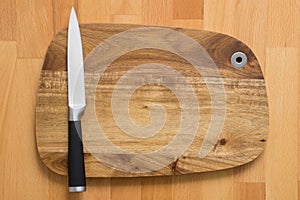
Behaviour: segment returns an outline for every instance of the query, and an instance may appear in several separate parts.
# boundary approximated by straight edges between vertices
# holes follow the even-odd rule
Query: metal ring
[[[69,186],[69,192],[82,192],[86,191],[86,187],[84,186]]]
[[[247,62],[247,55],[246,57],[245,53],[241,52],[235,52],[231,57],[231,63],[234,67],[239,68],[241,68],[245,66]]]

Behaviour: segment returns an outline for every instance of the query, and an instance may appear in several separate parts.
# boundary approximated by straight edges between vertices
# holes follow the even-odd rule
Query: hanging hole
[[[237,63],[241,63],[243,59],[241,57],[237,57],[236,60]]]
[[[242,52],[235,52],[231,57],[231,63],[234,67],[239,68],[240,68],[244,67],[247,63],[247,56]]]

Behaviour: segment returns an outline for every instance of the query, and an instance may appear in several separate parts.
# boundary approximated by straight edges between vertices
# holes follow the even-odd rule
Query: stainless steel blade
[[[68,53],[67,57],[68,73],[68,96],[69,116],[69,120],[76,121],[80,120],[80,118],[84,110],[86,105],[85,94],[84,71],[82,45],[79,26],[78,22],[74,8],[72,8],[70,18],[68,32]]]

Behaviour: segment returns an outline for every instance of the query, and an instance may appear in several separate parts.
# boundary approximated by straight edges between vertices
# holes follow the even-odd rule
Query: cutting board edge
[[[128,178],[149,177],[170,176],[197,174],[224,170],[228,170],[241,167],[245,165],[249,164],[253,162],[261,156],[265,149],[267,139],[266,139],[264,147],[252,158],[245,160],[246,161],[237,165],[233,165],[231,166],[214,169],[210,169],[201,171],[196,171],[192,172],[182,173],[175,170],[173,173],[170,169],[170,173],[162,174],[159,173],[155,171],[154,172],[142,173],[127,173],[119,172],[122,175],[113,174],[109,174],[106,176],[90,176],[89,174],[85,174],[87,178]],[[41,156],[41,152],[38,147],[38,153],[40,158],[42,162],[47,168],[49,170],[59,175],[63,176],[67,176],[67,167],[63,170],[57,170],[50,165],[49,162],[47,164],[46,159],[41,158],[44,156]],[[66,152],[61,153],[66,155]],[[85,155],[87,154],[91,154],[89,153],[85,153]],[[117,172],[119,171],[118,170],[114,170]],[[165,167],[168,168],[170,167]]]

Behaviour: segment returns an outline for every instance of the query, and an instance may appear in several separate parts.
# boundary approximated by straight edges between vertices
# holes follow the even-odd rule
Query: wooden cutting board
[[[87,177],[119,177],[172,175],[219,170],[239,166],[252,161],[263,151],[268,136],[268,102],[264,78],[259,64],[253,52],[242,42],[227,35],[205,31],[176,28],[150,27],[131,25],[105,24],[86,24],[80,26],[81,30],[85,63],[85,74],[87,105],[82,121],[85,164]],[[55,36],[46,53],[40,79],[36,109],[36,136],[39,155],[48,168],[59,174],[67,175],[68,130],[67,81],[66,53],[67,45],[67,31],[65,28]],[[234,67],[231,62],[231,57],[236,52],[243,52],[247,58],[247,64],[241,68]]]

